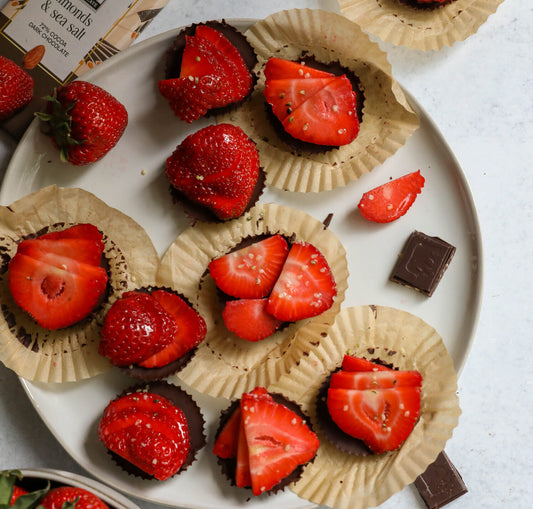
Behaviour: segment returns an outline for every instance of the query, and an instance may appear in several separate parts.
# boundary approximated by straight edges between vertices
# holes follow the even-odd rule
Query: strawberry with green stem
[[[123,104],[107,91],[96,85],[85,81],[77,80],[60,87],[54,91],[52,95],[47,97],[47,105],[45,111],[35,114],[44,124],[44,130],[51,138],[54,145],[59,149],[61,161],[67,161],[76,166],[91,164],[103,158],[118,142],[125,130],[128,122],[128,113]]]

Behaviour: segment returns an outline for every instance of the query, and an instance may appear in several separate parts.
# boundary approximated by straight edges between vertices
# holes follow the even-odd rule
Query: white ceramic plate
[[[459,372],[472,343],[480,308],[482,277],[481,238],[475,207],[466,179],[456,159],[437,128],[418,103],[410,97],[421,118],[421,127],[395,155],[371,173],[343,188],[319,194],[306,195],[266,189],[262,202],[273,201],[301,209],[321,220],[334,213],[331,229],[338,235],[348,251],[350,277],[344,305],[378,304],[400,308],[416,314],[435,327],[442,337]],[[112,93],[127,107],[130,119],[128,128],[118,145],[100,162],[82,169],[60,163],[56,152],[34,121],[23,138],[10,163],[0,194],[0,202],[5,205],[49,184],[84,188],[131,216],[148,231],[161,255],[187,224],[182,212],[172,204],[163,172],[165,160],[186,135],[206,125],[208,121],[199,121],[190,126],[178,120],[157,92],[157,81],[163,74],[162,56],[176,34],[174,30],[133,46],[84,76]],[[136,497],[172,506],[220,509],[239,507],[305,508],[311,505],[289,492],[248,501],[249,491],[228,487],[210,451],[218,413],[228,402],[193,393],[202,407],[207,420],[208,445],[200,453],[199,460],[183,474],[163,483],[143,481],[127,475],[113,464],[96,437],[96,427],[105,404],[132,382],[113,371],[105,375],[76,384],[48,385],[22,381],[28,396],[48,427],[71,456],[83,467],[108,484]],[[457,252],[432,298],[388,281],[391,269],[404,242],[414,229],[440,237],[457,247]],[[363,191],[420,168],[427,184],[408,213],[396,222],[380,225],[363,220],[356,209]],[[243,30],[249,21],[229,20]]]

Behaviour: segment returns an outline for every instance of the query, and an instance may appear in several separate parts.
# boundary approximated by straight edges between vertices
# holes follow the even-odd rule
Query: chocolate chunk
[[[415,481],[415,485],[423,499],[426,505],[430,509],[437,509],[442,507],[461,496],[465,494],[468,490],[461,476],[444,451],[442,451],[434,462]]]
[[[432,237],[415,230],[409,237],[400,254],[391,276],[390,280],[399,284],[411,287],[428,296],[432,295],[454,255],[456,248],[438,237]]]

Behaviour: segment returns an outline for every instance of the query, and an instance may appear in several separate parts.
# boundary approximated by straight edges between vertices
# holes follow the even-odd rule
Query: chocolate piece
[[[461,476],[444,451],[442,451],[434,462],[415,481],[415,485],[423,499],[426,505],[430,509],[437,509],[442,507],[459,497],[465,494],[468,490]]]
[[[416,0],[399,0],[399,3],[407,5],[415,9],[428,10],[432,10],[436,9],[441,8],[446,5],[455,1],[456,0],[446,0],[443,2],[437,1],[429,2],[425,2],[421,3]]]
[[[390,278],[391,281],[410,287],[430,297],[435,290],[449,264],[457,248],[437,237],[432,237],[415,230],[409,237],[402,250]]]

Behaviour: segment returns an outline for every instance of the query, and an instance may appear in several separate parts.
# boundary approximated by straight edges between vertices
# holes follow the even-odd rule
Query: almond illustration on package
[[[7,207],[0,207],[0,243],[2,255],[2,268],[0,282],[1,312],[0,316],[1,360],[8,367],[26,379],[47,382],[74,381],[94,376],[111,368],[111,364],[98,353],[101,326],[108,308],[123,292],[154,283],[159,258],[149,236],[139,224],[121,212],[109,206],[92,194],[81,189],[50,186],[25,197]]]

